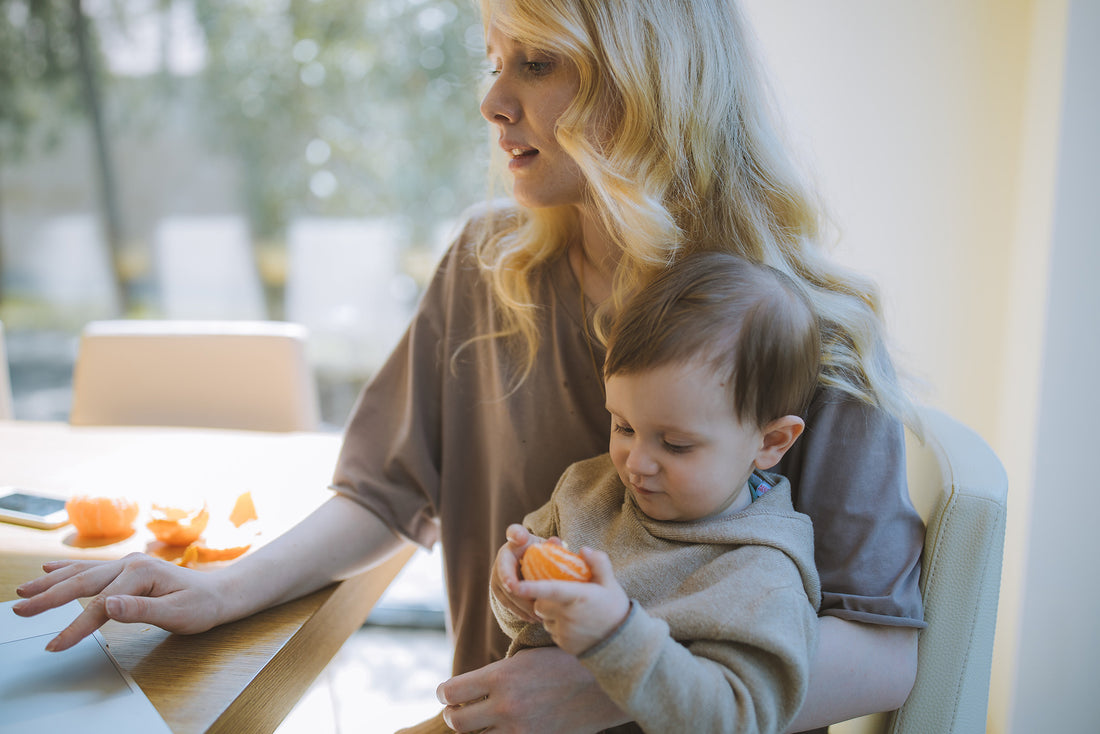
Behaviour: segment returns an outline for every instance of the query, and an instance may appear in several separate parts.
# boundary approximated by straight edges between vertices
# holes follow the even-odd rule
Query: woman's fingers
[[[58,651],[69,648],[100,627],[109,619],[125,622],[145,622],[179,634],[208,630],[215,623],[217,611],[209,593],[205,595],[202,574],[141,554],[132,554],[119,561],[58,562],[46,576],[23,585],[19,593],[28,597],[13,607],[21,616],[30,616],[80,598],[90,598],[83,612],[47,645],[47,650]]]
[[[43,564],[42,568],[45,574],[26,582],[16,588],[16,592],[20,597],[28,598],[36,595],[79,572],[78,565],[82,562],[69,560],[53,561]]]
[[[54,567],[47,574],[17,587],[17,594],[25,599],[12,607],[20,616],[31,616],[62,605],[72,600],[97,594],[122,572],[123,561],[70,561],[45,564],[44,570]]]
[[[484,698],[489,694],[494,678],[494,673],[500,666],[498,661],[481,668],[457,675],[440,684],[437,688],[436,695],[439,702],[446,705],[466,705]]]

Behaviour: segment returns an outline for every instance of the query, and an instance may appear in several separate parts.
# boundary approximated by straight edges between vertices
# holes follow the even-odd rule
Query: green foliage
[[[50,146],[58,141],[68,120],[83,111],[78,71],[79,57],[72,31],[74,6],[72,0],[0,0],[0,163],[20,158],[35,146]]]
[[[255,233],[264,238],[276,238],[289,218],[296,215],[403,216],[420,239],[428,233],[414,230],[455,213],[484,192],[485,148],[484,124],[477,110],[477,72],[485,55],[476,14],[469,0],[286,0],[277,3],[248,0],[196,0],[196,13],[208,43],[202,97],[209,126],[203,135],[244,162],[248,204]]]

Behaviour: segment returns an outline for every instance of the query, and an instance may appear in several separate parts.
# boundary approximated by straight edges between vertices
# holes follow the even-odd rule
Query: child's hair
[[[819,329],[810,301],[795,281],[775,269],[718,251],[688,256],[673,267],[666,269],[628,301],[612,328],[604,370],[605,378],[675,364],[704,360],[726,383],[735,416],[739,421],[760,427],[784,415],[804,415],[817,384],[820,367]]]

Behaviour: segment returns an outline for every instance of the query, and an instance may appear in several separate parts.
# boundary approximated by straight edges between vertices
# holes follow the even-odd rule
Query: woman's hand
[[[445,681],[437,690],[437,698],[446,705],[444,720],[457,732],[472,732],[488,728],[501,734],[519,734],[529,732],[560,732],[564,734],[581,734],[600,731],[630,720],[606,695],[589,672],[580,664],[576,657],[554,646],[522,650],[515,655]]]
[[[516,597],[533,599],[533,613],[548,631],[558,647],[574,655],[579,655],[606,638],[623,622],[629,611],[629,600],[625,592],[614,577],[609,557],[603,552],[585,548],[580,553],[592,569],[592,579],[588,582],[566,581],[521,581],[514,587]]]
[[[14,606],[14,611],[21,616],[31,616],[79,598],[92,597],[83,612],[64,630],[48,643],[46,649],[54,652],[68,649],[103,625],[108,620],[149,623],[175,633],[187,634],[201,632],[223,622],[225,597],[219,589],[215,574],[199,572],[135,552],[117,561],[54,561],[43,565],[45,575],[21,585],[16,592],[25,599]]]
[[[21,616],[30,616],[79,598],[92,597],[82,614],[47,646],[52,650],[66,650],[109,620],[152,624],[175,633],[188,634],[201,632],[306,594],[365,569],[391,555],[405,543],[380,518],[352,499],[336,494],[293,528],[227,566],[210,572],[187,569],[137,553],[116,561],[58,561],[43,565],[46,575],[21,585],[16,592],[26,600],[14,606]]]
[[[537,624],[541,621],[535,616],[531,599],[516,595],[515,590],[520,582],[519,573],[519,563],[526,549],[542,540],[518,524],[511,524],[506,531],[506,541],[499,550],[493,565],[490,583],[492,592],[498,601],[513,614],[524,621]]]

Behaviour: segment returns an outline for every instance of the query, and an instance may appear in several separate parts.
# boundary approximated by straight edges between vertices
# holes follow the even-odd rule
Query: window
[[[266,318],[299,321],[309,327],[325,423],[342,426],[354,396],[399,336],[462,210],[486,195],[487,137],[476,105],[484,45],[475,7],[464,0],[85,0],[10,0],[0,8],[0,180],[0,318],[6,327],[17,418],[65,419],[75,339],[82,325],[93,318]]]

